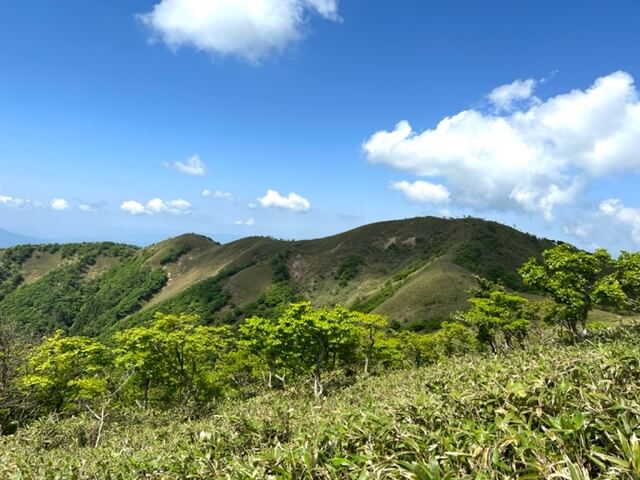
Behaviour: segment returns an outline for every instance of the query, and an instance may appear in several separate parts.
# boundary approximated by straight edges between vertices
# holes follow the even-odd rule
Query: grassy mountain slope
[[[279,298],[304,297],[318,305],[339,303],[362,310],[384,313],[393,321],[433,329],[453,311],[465,306],[466,295],[474,273],[502,281],[515,290],[523,289],[515,270],[530,256],[537,256],[552,243],[499,224],[471,218],[453,220],[430,217],[423,217],[368,225],[338,235],[307,241],[285,241],[262,237],[250,237],[222,245],[206,237],[190,234],[170,239],[143,249],[112,243],[29,246],[0,250],[0,318],[18,323],[32,330],[44,333],[60,326],[75,333],[94,334],[144,321],[156,311],[198,313],[210,322],[234,322],[247,313],[262,311]]]

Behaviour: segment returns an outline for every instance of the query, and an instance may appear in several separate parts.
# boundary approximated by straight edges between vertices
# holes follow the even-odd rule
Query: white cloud
[[[29,207],[35,204],[32,200],[23,198],[19,198],[10,196],[0,195],[0,206],[3,206],[13,208],[24,208]]]
[[[70,205],[66,199],[60,198],[55,198],[51,201],[50,205],[53,210],[62,211],[70,209]]]
[[[237,225],[252,226],[255,224],[255,219],[251,217],[245,220],[238,220],[234,222],[236,226]]]
[[[154,198],[144,205],[138,201],[132,200],[126,201],[121,205],[121,209],[133,215],[151,215],[165,213],[175,215],[185,215],[191,213],[191,205],[188,201],[181,199],[165,201],[159,198]]]
[[[229,192],[219,191],[220,190],[213,191],[209,189],[204,189],[201,194],[205,197],[212,197],[226,200],[230,201],[233,200],[233,194]]]
[[[129,200],[122,203],[120,208],[125,211],[133,215],[149,214],[150,213],[146,210],[144,205],[138,202],[133,200]]]
[[[80,203],[79,205],[78,203],[78,208],[80,211],[89,213],[92,212],[98,212],[101,208],[99,204]]]
[[[533,79],[528,79],[526,80],[517,80],[511,83],[497,87],[487,96],[489,100],[497,111],[511,111],[517,103],[526,100],[532,99],[533,92],[536,85],[537,81]]]
[[[573,202],[582,189],[594,178],[614,173],[640,171],[640,102],[631,76],[622,71],[597,79],[589,89],[572,91],[503,115],[486,114],[476,110],[467,110],[443,119],[434,129],[415,132],[407,121],[400,121],[392,131],[377,131],[362,145],[369,162],[415,173],[420,176],[444,179],[453,203],[478,209],[516,210],[542,213],[550,219],[556,206]]]
[[[160,0],[149,13],[137,15],[141,21],[152,30],[154,37],[161,39],[172,51],[186,45],[215,54],[236,56],[255,63],[272,52],[279,52],[303,36],[303,31],[309,12],[314,12],[329,20],[338,20],[337,0]]]
[[[439,204],[450,202],[450,194],[446,187],[442,185],[432,183],[420,180],[411,183],[407,181],[400,181],[391,183],[390,188],[403,192],[407,198],[415,202]]]
[[[167,168],[171,168],[181,173],[194,176],[204,176],[207,174],[207,170],[206,166],[199,156],[200,155],[194,155],[183,161],[177,161],[172,163],[164,162],[163,165]]]
[[[619,223],[631,229],[631,236],[634,242],[640,244],[640,209],[627,207],[618,199],[612,199],[614,198],[601,201],[599,208],[600,213],[604,215],[612,218]]]
[[[261,206],[267,208],[274,208],[287,209],[296,212],[305,212],[311,209],[310,203],[307,199],[296,193],[290,193],[286,196],[282,196],[276,190],[269,189],[263,197],[256,198]]]

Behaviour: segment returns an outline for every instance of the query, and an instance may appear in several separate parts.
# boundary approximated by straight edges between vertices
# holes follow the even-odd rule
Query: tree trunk
[[[315,398],[318,398],[322,396],[323,392],[323,386],[321,378],[321,373],[319,368],[314,369],[314,394]]]
[[[274,375],[281,383],[283,389],[286,389],[286,374],[284,374],[281,376],[274,374]]]
[[[148,408],[149,398],[150,380],[151,379],[147,378],[144,380],[143,391],[143,406],[145,410]]]

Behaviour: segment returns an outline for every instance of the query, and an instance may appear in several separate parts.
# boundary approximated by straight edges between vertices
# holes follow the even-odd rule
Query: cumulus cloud
[[[425,181],[419,180],[412,183],[405,181],[391,182],[390,188],[403,192],[407,198],[415,202],[439,204],[446,203],[450,200],[450,194],[446,187],[439,184],[435,184]]]
[[[613,218],[616,222],[629,228],[631,232],[631,236],[634,242],[640,244],[640,208],[635,208],[627,207],[618,199],[613,198],[602,201],[599,206],[600,213],[606,216]]]
[[[487,97],[497,111],[512,111],[517,103],[534,98],[533,93],[537,81],[533,79],[527,79],[525,80],[517,80],[509,84],[506,84],[495,88]]]
[[[308,13],[316,13],[328,20],[338,20],[337,0],[160,0],[149,13],[138,15],[138,19],[150,28],[155,38],[160,39],[172,50],[188,45],[214,54],[236,56],[255,63],[273,52],[279,52],[303,36],[303,29],[308,17]]]
[[[230,201],[233,200],[233,194],[229,192],[219,191],[220,190],[213,191],[209,189],[204,189],[201,194],[205,197],[212,197],[226,200]]]
[[[52,209],[54,210],[61,211],[67,210],[71,207],[70,206],[69,202],[65,199],[61,198],[54,198],[50,203]]]
[[[236,226],[237,225],[252,226],[255,224],[255,219],[251,217],[245,220],[238,220],[234,222]]]
[[[363,143],[363,149],[369,162],[415,173],[419,176],[444,179],[453,203],[478,209],[516,210],[542,213],[550,219],[556,206],[573,202],[590,180],[609,174],[640,170],[640,104],[632,76],[624,72],[616,72],[596,80],[587,90],[575,90],[501,115],[489,114],[476,110],[467,110],[441,120],[435,128],[416,133],[407,120],[399,122],[392,131],[377,131]]]
[[[311,203],[305,198],[298,194],[293,192],[285,196],[274,190],[269,189],[265,195],[257,198],[260,205],[265,208],[274,208],[285,209],[296,212],[305,212],[311,209]]]
[[[131,200],[123,202],[120,208],[125,211],[133,215],[151,215],[165,213],[175,215],[185,215],[191,213],[191,205],[188,201],[181,199],[165,201],[159,198],[155,198],[146,203],[146,205],[134,200]]]
[[[199,156],[200,155],[194,155],[183,161],[177,161],[172,163],[164,162],[163,164],[166,168],[170,168],[175,170],[181,173],[194,176],[204,176],[207,174],[207,170],[206,166]]]

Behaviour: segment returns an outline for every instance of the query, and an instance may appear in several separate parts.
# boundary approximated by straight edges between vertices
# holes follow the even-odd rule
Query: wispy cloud
[[[245,220],[238,220],[233,223],[236,225],[252,226],[255,225],[255,219],[251,217]]]
[[[183,161],[176,161],[171,163],[165,162],[162,164],[167,168],[173,169],[179,172],[187,175],[198,176],[205,176],[207,173],[207,169],[205,164],[201,159],[199,155],[194,155]]]
[[[213,191],[209,189],[204,189],[201,193],[202,196],[206,197],[210,197],[227,200],[230,201],[234,198],[232,193],[218,190]]]
[[[0,195],[0,206],[18,209],[26,208],[34,206],[40,206],[40,202],[35,202],[31,199],[15,197],[11,196],[4,195]]]

